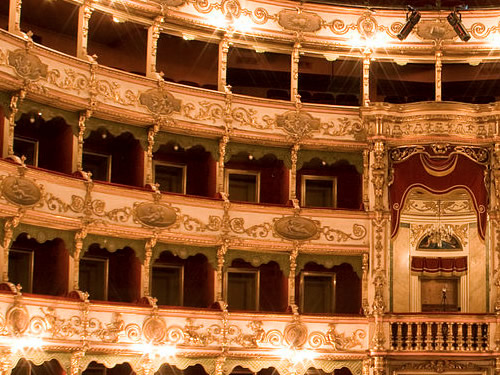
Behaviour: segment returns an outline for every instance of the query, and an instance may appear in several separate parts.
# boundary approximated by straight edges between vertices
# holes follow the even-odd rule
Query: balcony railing
[[[494,318],[486,315],[459,315],[433,316],[435,317],[411,315],[413,316],[406,316],[404,320],[399,316],[396,320],[389,323],[390,349],[397,351],[451,351],[484,352],[490,350]]]

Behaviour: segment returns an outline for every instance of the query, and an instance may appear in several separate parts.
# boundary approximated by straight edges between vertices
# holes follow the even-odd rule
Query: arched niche
[[[72,128],[63,117],[52,117],[42,109],[38,109],[22,112],[17,120],[14,130],[13,150],[15,155],[19,157],[24,156],[26,164],[45,169],[68,174],[72,173],[73,147],[73,135]],[[53,152],[56,148],[59,152]]]
[[[302,206],[314,207],[360,209],[362,205],[362,155],[357,153],[341,153],[313,152],[310,150],[299,151],[299,156],[297,166],[297,179],[296,184],[297,194]]]
[[[318,263],[311,261],[298,268],[299,272],[296,277],[296,300],[302,312],[309,313],[359,314],[361,309],[361,276],[357,275],[353,267],[350,263],[344,262],[327,267]]]
[[[118,126],[112,125],[107,126],[100,122],[98,123],[89,121],[85,135],[83,150],[82,164],[84,172],[91,171],[93,179],[108,182],[143,187],[144,165],[144,146],[140,141],[140,136],[147,133],[144,129],[121,125]]]
[[[185,306],[201,308],[205,308],[211,305],[214,301],[214,283],[215,274],[214,269],[204,254],[198,253],[188,256],[183,259],[168,250],[164,250],[158,255],[152,263],[150,276],[151,284],[151,295],[157,298],[157,305],[178,306]]]
[[[217,168],[216,163],[218,156],[218,143],[214,140],[170,134],[161,132],[156,135],[153,159],[153,179],[155,183],[159,183],[159,187],[161,191],[201,196],[210,197],[215,197],[216,175]]]
[[[97,300],[105,300],[117,302],[135,302],[140,298],[141,276],[141,262],[132,248],[126,247],[110,252],[105,248],[101,248],[96,242],[87,248],[84,254],[80,259],[79,270],[79,286],[81,290],[89,292],[89,298]]]
[[[287,287],[288,279],[284,275],[278,263],[272,259],[264,263],[257,262],[251,263],[236,257],[234,255],[225,261],[224,274],[224,294],[230,310],[248,310],[282,312],[286,310],[287,304]],[[270,284],[274,287],[269,288]]]
[[[289,150],[250,145],[230,144],[230,157],[226,158],[225,167],[225,179],[226,189],[229,193],[229,199],[234,200],[273,204],[286,204],[289,199],[289,165],[290,157]],[[250,186],[255,185],[255,198],[246,198],[246,195],[240,193],[247,191],[242,187],[246,185],[250,190]]]
[[[21,232],[12,243],[9,252],[9,262],[8,267],[9,281],[15,284],[20,284],[23,288],[23,292],[38,294],[58,296],[65,296],[68,291],[69,265],[69,253],[65,241],[58,236],[54,235],[51,239],[44,236],[32,237],[28,232]]]
[[[397,285],[398,292],[393,295],[394,312],[410,312],[453,311],[482,313],[486,311],[487,301],[486,283],[489,260],[485,243],[481,238],[475,201],[468,188],[460,186],[441,192],[420,185],[412,188],[407,192],[400,208],[400,222],[395,235],[392,239],[391,250],[392,284]],[[443,300],[443,290],[446,290],[446,296]]]

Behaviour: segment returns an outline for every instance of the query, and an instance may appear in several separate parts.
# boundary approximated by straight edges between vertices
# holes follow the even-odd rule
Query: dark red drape
[[[478,219],[478,230],[480,237],[484,239],[486,224],[487,193],[484,181],[484,175],[485,167],[463,155],[452,154],[446,159],[432,158],[422,154],[414,154],[404,161],[393,165],[394,169],[394,179],[390,189],[392,224],[392,236],[396,235],[399,225],[400,213],[407,195],[411,189],[419,187],[436,194],[444,194],[456,189],[464,189],[470,193]]]

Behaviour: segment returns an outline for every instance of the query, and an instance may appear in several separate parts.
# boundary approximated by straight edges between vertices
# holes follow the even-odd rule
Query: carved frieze
[[[0,190],[4,198],[9,201],[9,202],[20,206],[29,207],[36,205],[41,199],[43,194],[41,188],[30,179],[23,176],[8,176],[2,179]]]
[[[307,240],[315,237],[318,233],[318,227],[316,223],[312,220],[305,218],[297,216],[288,216],[275,220],[274,225],[274,229],[277,234],[287,239],[294,240]]]
[[[16,73],[20,76],[25,79],[34,81],[47,76],[48,65],[42,63],[39,57],[26,51],[25,49],[20,49],[8,52],[8,64],[13,67]]]
[[[175,112],[180,112],[181,108],[181,100],[176,98],[170,93],[164,90],[158,89],[152,89],[139,94],[139,100],[140,104],[144,106],[152,113],[156,115],[169,115]]]
[[[295,139],[302,139],[309,136],[314,132],[319,130],[321,126],[321,122],[319,118],[315,118],[310,114],[306,112],[302,111],[289,111],[281,115],[277,115],[276,120],[276,125],[281,128],[285,131]]]
[[[314,13],[297,11],[288,9],[284,9],[278,13],[278,23],[286,30],[301,32],[315,32],[321,29],[322,20],[320,16]]]
[[[473,363],[469,362],[465,363],[449,360],[431,360],[423,362],[413,362],[407,363],[400,367],[399,370],[416,370],[431,371],[441,373],[448,371],[465,370],[473,370],[477,371],[481,370],[481,367]]]
[[[133,209],[134,219],[139,222],[149,227],[154,227],[165,228],[170,226],[176,222],[177,218],[177,210],[171,207],[157,203],[147,202],[143,202],[141,203],[135,203]]]

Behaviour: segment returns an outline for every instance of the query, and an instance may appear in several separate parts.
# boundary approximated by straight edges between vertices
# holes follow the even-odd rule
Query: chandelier
[[[437,225],[433,224],[426,229],[425,233],[428,238],[429,245],[434,245],[438,248],[443,248],[443,242],[453,243],[453,230],[451,225],[445,225],[441,223],[441,202],[439,199],[437,202],[437,208],[438,218]]]

